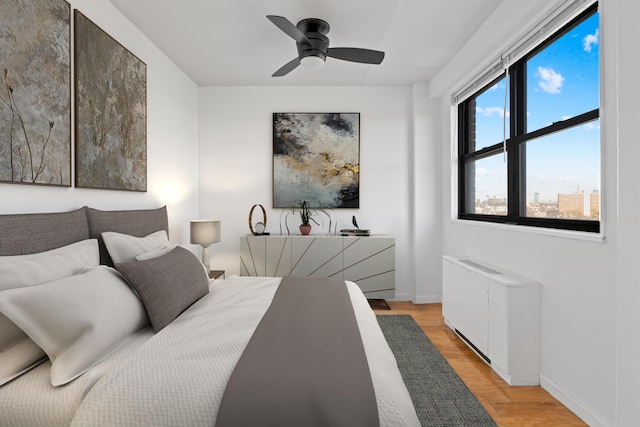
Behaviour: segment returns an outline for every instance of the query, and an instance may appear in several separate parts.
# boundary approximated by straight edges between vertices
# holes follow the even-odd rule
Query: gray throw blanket
[[[236,366],[227,384],[218,413],[216,427],[325,426],[371,427],[379,425],[376,400],[367,360],[350,298],[344,281],[324,278],[284,277],[269,308],[260,322]]]

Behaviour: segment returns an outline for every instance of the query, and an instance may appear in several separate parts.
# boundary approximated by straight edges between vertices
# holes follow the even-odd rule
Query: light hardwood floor
[[[441,304],[414,304],[410,302],[394,302],[390,301],[391,310],[373,310],[378,314],[410,314],[458,374],[499,426],[510,427],[533,426],[560,426],[567,427],[587,425],[541,387],[512,387],[507,384],[486,364],[461,341],[444,323]]]

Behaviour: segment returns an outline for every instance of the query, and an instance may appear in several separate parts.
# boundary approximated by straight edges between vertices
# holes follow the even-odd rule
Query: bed
[[[197,258],[186,249],[169,242],[166,207],[148,210],[106,211],[85,207],[67,213],[0,215],[0,426],[159,426],[292,425],[293,413],[306,425],[420,426],[394,357],[363,294],[352,281],[330,284],[344,294],[358,339],[346,335],[341,343],[335,331],[339,316],[330,305],[318,308],[315,298],[320,286],[308,279],[294,285],[291,278],[230,277],[222,281],[210,281]],[[306,347],[289,362],[275,344],[250,353],[260,340],[271,344],[281,339],[263,335],[278,305],[302,319],[270,325],[285,339],[297,331],[314,339],[296,338],[292,347]],[[368,391],[369,382],[375,422],[365,417],[356,422],[348,418],[366,406]],[[306,358],[311,352],[339,359],[334,371]],[[346,376],[365,370],[367,378],[361,388]],[[285,289],[305,289],[307,297],[283,293]],[[303,319],[307,311],[326,316],[321,322],[317,318]],[[292,395],[283,397],[283,383],[293,390]],[[337,355],[324,355],[325,348],[338,348]],[[359,360],[353,347],[362,347],[363,364]],[[323,334],[332,345],[321,344]],[[276,369],[292,369],[293,376]],[[237,372],[245,365],[249,371]]]

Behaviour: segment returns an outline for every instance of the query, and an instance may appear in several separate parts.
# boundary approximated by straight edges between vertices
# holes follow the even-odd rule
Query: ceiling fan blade
[[[385,54],[384,52],[375,50],[356,48],[329,48],[327,52],[327,56],[342,60],[361,63],[374,64],[379,64],[383,61]]]
[[[267,15],[267,18],[273,23],[281,30],[288,35],[294,39],[297,43],[302,44],[311,45],[309,40],[304,33],[300,31],[297,27],[286,18],[281,16],[271,15]]]
[[[272,77],[280,77],[284,76],[295,69],[296,68],[300,65],[300,61],[299,57],[296,57],[296,58],[292,60],[283,66],[274,73],[273,72]]]

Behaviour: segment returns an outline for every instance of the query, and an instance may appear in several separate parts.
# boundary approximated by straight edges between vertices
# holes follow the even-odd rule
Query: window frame
[[[601,229],[602,205],[599,220],[530,217],[526,216],[526,142],[545,136],[553,134],[600,119],[601,100],[599,107],[568,119],[555,122],[548,126],[527,132],[526,126],[527,102],[527,79],[526,70],[528,60],[563,36],[599,10],[597,1],[509,67],[509,79],[504,82],[509,85],[509,105],[510,117],[508,121],[509,131],[506,141],[507,177],[507,215],[491,215],[466,212],[467,202],[467,163],[503,153],[504,147],[502,141],[475,151],[469,150],[472,117],[475,110],[472,105],[479,96],[498,82],[505,78],[505,73],[499,76],[458,104],[457,110],[458,116],[457,130],[458,134],[458,219],[538,227],[595,233],[599,233]],[[600,93],[602,84],[600,77],[598,83]],[[600,137],[600,147],[602,147],[602,131]],[[602,180],[602,170],[599,179]],[[475,200],[469,201],[475,204]]]

